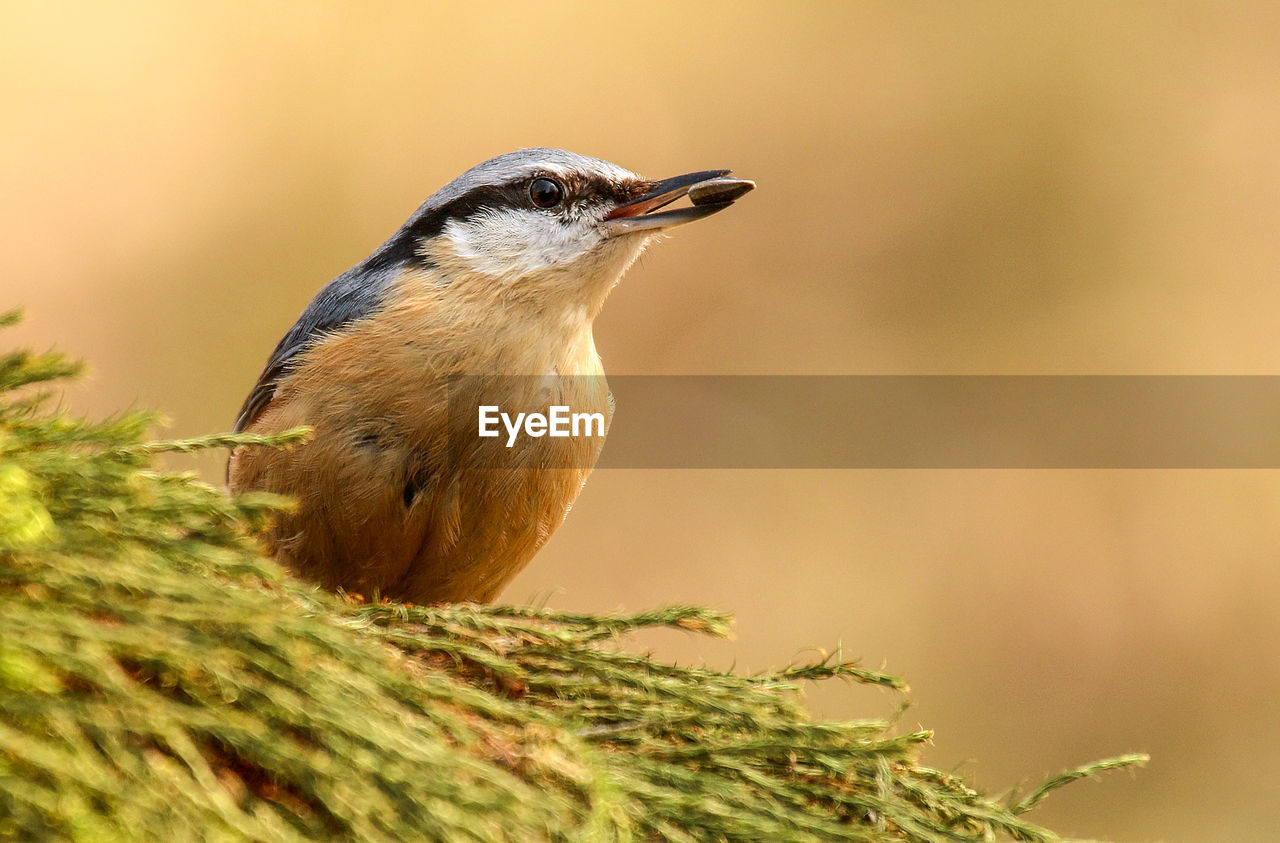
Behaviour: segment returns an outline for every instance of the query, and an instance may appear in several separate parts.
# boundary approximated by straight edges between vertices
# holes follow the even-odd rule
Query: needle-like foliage
[[[286,501],[259,494],[232,499],[192,476],[155,470],[155,453],[249,442],[287,448],[297,435],[266,440],[225,436],[175,443],[143,443],[152,417],[137,412],[97,424],[73,419],[37,390],[77,370],[58,355],[13,354],[0,359],[0,837],[40,840],[654,840],[1056,840],[1058,836],[1021,816],[1053,785],[1099,770],[1142,762],[1134,755],[1063,774],[1015,805],[996,801],[919,762],[929,732],[896,733],[883,721],[812,722],[793,693],[800,682],[840,677],[897,688],[894,677],[830,660],[756,677],[666,665],[620,650],[617,639],[634,629],[662,626],[723,635],[729,619],[704,609],[676,607],[630,616],[587,616],[516,607],[417,607],[326,595],[289,577],[261,553],[251,535]]]

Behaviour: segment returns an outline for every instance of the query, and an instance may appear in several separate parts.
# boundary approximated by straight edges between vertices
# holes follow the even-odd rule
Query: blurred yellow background
[[[612,296],[595,334],[610,373],[1280,374],[1280,5],[1175,3],[488,4],[280,2],[264,4],[6,2],[0,9],[0,308],[26,307],[28,321],[3,339],[88,357],[93,374],[66,402],[96,416],[139,404],[168,412],[173,436],[226,430],[270,349],[319,286],[379,245],[428,194],[477,161],[521,146],[564,146],[656,176],[727,166],[761,186],[734,209],[654,247]],[[662,634],[642,641],[664,658],[757,670],[790,662],[803,648],[836,646],[910,679],[915,703],[902,718],[938,730],[931,764],[962,769],[991,790],[1123,750],[1150,751],[1149,769],[1058,793],[1036,816],[1064,832],[1124,840],[1265,840],[1280,828],[1280,611],[1280,476],[1271,471],[650,471],[598,471],[560,532],[502,599],[594,611],[690,602],[735,610],[740,637],[729,643]],[[810,706],[823,717],[890,716],[899,701],[882,692],[836,685],[809,691]],[[221,462],[206,458],[199,469],[220,483]]]

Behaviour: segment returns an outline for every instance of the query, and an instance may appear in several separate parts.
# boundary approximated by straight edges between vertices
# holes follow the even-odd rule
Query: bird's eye
[[[550,208],[560,204],[564,196],[564,189],[558,182],[547,178],[536,178],[530,182],[528,191],[530,199],[538,208]]]

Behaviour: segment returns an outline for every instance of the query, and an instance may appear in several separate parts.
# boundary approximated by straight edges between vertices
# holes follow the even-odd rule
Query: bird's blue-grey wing
[[[377,312],[382,305],[388,289],[399,274],[401,265],[398,261],[374,260],[381,255],[376,252],[374,257],[334,279],[321,290],[305,309],[297,321],[278,343],[239,412],[233,430],[238,433],[248,428],[269,406],[281,381],[291,372],[300,354],[319,340]]]

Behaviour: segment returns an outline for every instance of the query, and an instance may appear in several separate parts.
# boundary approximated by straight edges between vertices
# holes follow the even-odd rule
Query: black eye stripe
[[[413,221],[410,232],[414,239],[425,239],[438,236],[450,220],[464,221],[487,209],[520,206],[528,201],[522,185],[504,184],[500,185],[483,185],[472,189]]]
[[[542,178],[552,179],[564,187],[566,199],[575,203],[624,202],[643,192],[639,185],[618,185],[604,177],[591,174],[576,176],[565,176],[543,170],[525,174],[504,183],[479,185],[415,218],[393,238],[395,248],[388,252],[389,256],[413,258],[421,242],[439,235],[450,220],[466,221],[487,210],[509,208],[534,209],[528,191],[531,180]]]

